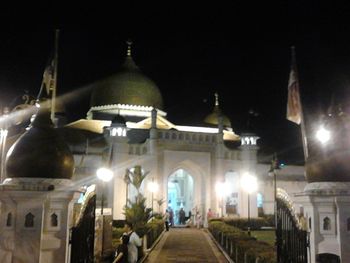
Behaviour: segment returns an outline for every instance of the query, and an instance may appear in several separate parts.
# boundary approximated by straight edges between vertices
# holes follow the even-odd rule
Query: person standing
[[[214,218],[215,216],[211,209],[212,208],[209,208],[207,214],[207,220],[209,224],[210,219]]]
[[[174,213],[172,209],[172,208],[169,207],[169,218],[170,226],[173,227],[174,227]]]
[[[185,224],[185,210],[184,212],[183,208],[181,208],[179,214],[180,219],[180,223],[181,225]]]
[[[166,210],[166,211],[163,218],[164,218],[166,231],[169,231],[169,218],[170,216],[168,210]]]
[[[138,247],[142,246],[141,245],[141,240],[139,236],[133,231],[133,228],[132,223],[128,222],[126,222],[124,226],[125,230],[125,233],[129,236],[128,249],[128,263],[136,263],[138,260]]]
[[[118,246],[116,254],[116,258],[114,259],[113,263],[127,263],[128,261],[128,250],[129,236],[125,233],[124,233],[121,238],[121,244]]]

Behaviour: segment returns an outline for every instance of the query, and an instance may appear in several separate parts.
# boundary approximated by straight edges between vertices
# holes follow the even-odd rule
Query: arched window
[[[28,213],[25,217],[25,221],[24,226],[29,228],[30,227],[34,227],[34,215],[32,213]]]
[[[58,225],[58,216],[54,213],[52,214],[50,220],[51,218],[51,227],[57,227]]]
[[[331,230],[331,220],[327,217],[326,216],[323,220],[323,230]]]
[[[12,214],[10,211],[7,215],[6,225],[7,227],[11,227],[12,225]]]
[[[350,231],[350,218],[348,218],[347,221],[347,231]]]

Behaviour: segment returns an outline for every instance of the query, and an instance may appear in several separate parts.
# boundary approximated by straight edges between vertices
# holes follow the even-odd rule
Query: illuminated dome
[[[143,74],[134,61],[131,55],[131,42],[128,42],[128,51],[125,63],[124,64],[119,72],[106,79],[99,82],[95,85],[91,98],[91,107],[98,106],[103,106],[115,104],[123,104],[155,107],[159,109],[163,109],[163,100],[160,92],[157,86],[153,81]]]
[[[231,127],[231,123],[228,117],[223,114],[222,113],[219,107],[218,93],[215,93],[215,106],[212,113],[211,113],[205,117],[204,122],[210,124],[214,125],[218,125],[219,123],[219,116],[222,116],[223,120],[223,125],[227,127]]]
[[[74,161],[73,156],[64,140],[58,134],[54,128],[50,119],[50,114],[46,109],[41,109],[32,123],[30,129],[23,134],[12,146],[7,153],[6,162],[6,169],[7,177],[12,178],[40,178],[63,179],[71,179],[74,169]]]

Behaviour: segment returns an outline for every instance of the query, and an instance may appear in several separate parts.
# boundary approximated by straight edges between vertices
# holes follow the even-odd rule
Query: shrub
[[[248,235],[240,229],[236,227],[229,225],[224,222],[216,220],[210,220],[208,230],[213,234],[214,238],[222,245],[225,250],[228,247],[226,243],[229,241],[232,242],[235,248],[234,251],[225,251],[230,255],[233,260],[237,259],[237,263],[244,262],[244,255],[246,255],[246,262],[251,263],[255,263],[258,258],[260,263],[276,263],[276,253],[274,247],[265,242],[257,241],[255,238]]]

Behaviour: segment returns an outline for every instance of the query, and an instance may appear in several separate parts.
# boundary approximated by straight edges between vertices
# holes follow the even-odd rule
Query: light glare
[[[323,144],[327,143],[330,139],[330,131],[326,129],[325,129],[322,125],[316,133],[316,138]]]
[[[111,169],[105,168],[99,168],[96,172],[98,178],[103,181],[105,182],[109,182],[113,177],[113,171],[109,170]]]
[[[256,191],[258,187],[257,178],[254,176],[248,173],[245,173],[241,178],[241,186],[245,192],[246,191],[249,195],[250,194]]]
[[[159,187],[159,185],[155,182],[149,182],[148,184],[148,188],[150,192],[154,193],[158,191]]]

